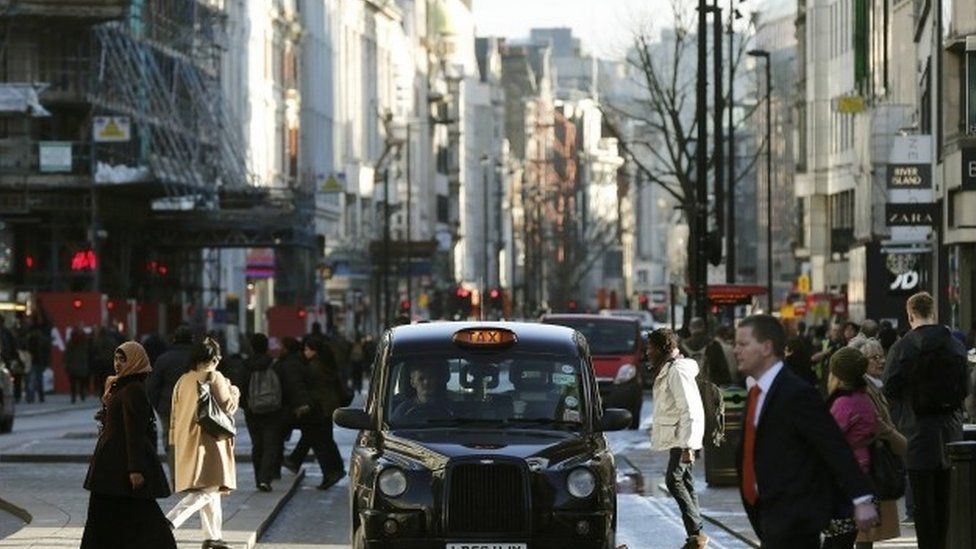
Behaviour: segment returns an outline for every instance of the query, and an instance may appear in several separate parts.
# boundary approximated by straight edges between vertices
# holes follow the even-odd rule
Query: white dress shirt
[[[784,367],[784,363],[781,360],[760,376],[758,380],[751,377],[747,378],[746,386],[750,389],[757,384],[760,388],[760,392],[757,398],[755,411],[753,420],[754,426],[758,426],[759,420],[764,402],[765,398],[777,376]]]

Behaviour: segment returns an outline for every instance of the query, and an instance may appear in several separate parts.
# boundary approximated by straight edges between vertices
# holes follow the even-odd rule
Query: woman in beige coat
[[[867,382],[867,393],[875,407],[876,421],[875,439],[887,442],[895,455],[904,457],[907,452],[907,439],[895,428],[889,409],[889,405],[881,390],[885,363],[884,349],[878,340],[870,337],[852,341],[850,346],[860,350],[868,360],[868,367],[865,375]],[[859,532],[856,542],[856,549],[871,549],[874,542],[900,538],[900,530],[896,500],[882,500],[878,502],[880,523],[867,533]]]
[[[167,515],[175,530],[199,510],[205,539],[203,549],[229,547],[222,539],[222,525],[221,494],[236,489],[236,473],[233,438],[219,440],[203,430],[195,420],[198,397],[198,383],[210,380],[212,396],[224,411],[233,416],[238,407],[240,392],[216,368],[221,358],[219,344],[209,337],[193,346],[190,357],[193,367],[178,380],[173,392],[169,436],[169,440],[174,449],[174,482],[176,491],[187,494]]]

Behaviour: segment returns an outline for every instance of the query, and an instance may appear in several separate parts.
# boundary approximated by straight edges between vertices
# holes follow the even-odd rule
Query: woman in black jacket
[[[151,369],[145,349],[137,342],[125,342],[114,353],[115,375],[107,378],[102,399],[103,407],[96,417],[101,423],[99,436],[84,485],[91,493],[86,524],[81,549],[133,548],[176,549],[176,543],[171,529],[156,500],[170,495],[169,485],[157,454],[155,421],[145,387],[145,380]]]

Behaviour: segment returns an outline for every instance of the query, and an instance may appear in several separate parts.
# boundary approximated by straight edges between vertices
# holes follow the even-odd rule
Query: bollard
[[[951,471],[949,509],[949,527],[947,548],[969,548],[976,547],[976,521],[972,520],[976,512],[976,441],[966,441],[947,444],[948,453],[951,463]]]

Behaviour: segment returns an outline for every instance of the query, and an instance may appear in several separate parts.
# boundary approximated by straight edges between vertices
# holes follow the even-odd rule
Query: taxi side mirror
[[[599,426],[599,430],[604,432],[617,431],[625,429],[630,426],[633,417],[629,411],[624,409],[608,408],[603,413]]]
[[[345,428],[358,431],[361,430],[374,430],[372,419],[368,413],[361,408],[349,407],[336,409],[333,414],[333,419],[336,425]]]

